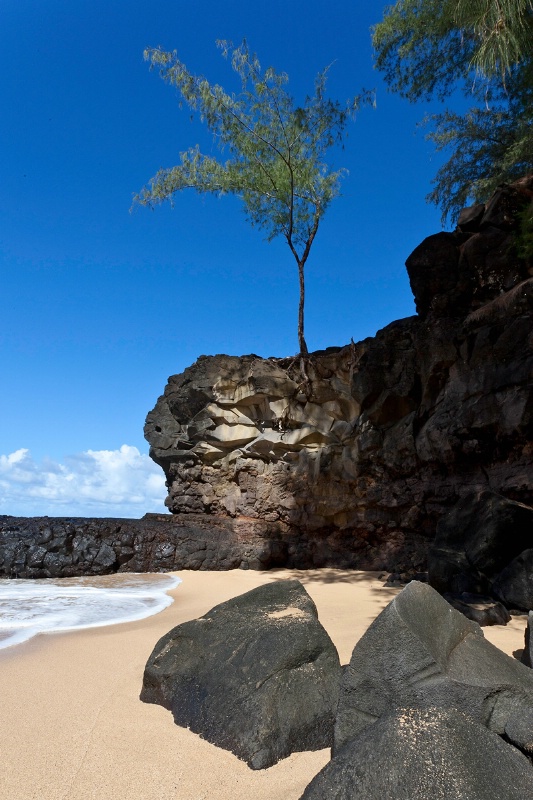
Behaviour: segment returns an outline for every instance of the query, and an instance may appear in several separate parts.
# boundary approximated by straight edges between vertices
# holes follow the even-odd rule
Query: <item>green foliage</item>
[[[298,107],[286,89],[288,76],[271,68],[264,70],[245,42],[231,52],[227,41],[216,42],[239,77],[242,91],[237,95],[229,94],[220,86],[190,72],[175,51],[171,53],[156,49],[145,50],[145,57],[165,81],[177,89],[182,102],[198,114],[213,135],[224,160],[201,153],[198,145],[181,153],[179,165],[158,172],[148,185],[133,200],[138,204],[152,206],[173,198],[177,192],[190,187],[200,193],[233,194],[241,198],[250,224],[264,230],[269,241],[279,235],[284,237],[298,265],[300,284],[299,334],[300,352],[307,353],[303,330],[303,312],[304,292],[303,269],[322,218],[332,199],[338,195],[344,170],[331,171],[326,162],[326,151],[342,140],[347,124],[362,103],[369,100],[367,92],[343,105],[325,97],[327,69],[317,76],[313,94]]]
[[[434,181],[435,187],[427,198],[441,206],[444,220],[470,201],[483,201],[500,183],[515,180],[533,168],[533,0],[400,0],[387,9],[383,21],[374,27],[373,36],[377,68],[383,71],[390,88],[412,101],[434,97],[443,100],[459,85],[477,104],[462,116],[447,110],[427,119],[434,126],[429,136],[439,150],[451,151],[451,157],[439,170]]]
[[[449,215],[453,216],[470,201],[481,202],[491,195],[500,184],[517,180],[533,168],[533,134],[531,122],[533,115],[533,87],[519,89],[516,85],[516,76],[512,72],[508,80],[508,95],[502,88],[499,99],[493,91],[491,105],[471,108],[464,116],[446,111],[431,118],[434,128],[428,136],[435,144],[437,150],[451,149],[451,156],[436,174],[434,189],[427,198],[442,208],[443,220]]]
[[[457,81],[467,76],[474,49],[473,36],[464,34],[455,27],[452,9],[455,0],[399,0],[396,4],[387,8],[383,21],[373,28],[373,43],[376,53],[376,67],[384,73],[384,77],[391,90],[397,92],[411,100],[429,99],[435,94],[440,100],[451,92]]]
[[[505,76],[515,66],[531,58],[533,30],[533,0],[398,0],[395,5],[387,8],[383,21],[373,28],[373,44],[376,51],[376,67],[384,72],[386,81],[393,90],[412,100],[427,99],[435,95],[441,99],[448,95],[460,80],[468,80],[475,71],[486,79]]]
[[[472,31],[475,43],[472,65],[483,75],[490,77],[498,74],[504,77],[506,73],[510,73],[513,67],[531,55],[531,50],[533,31],[533,3],[529,0],[458,0],[455,12],[455,23],[459,29]]]

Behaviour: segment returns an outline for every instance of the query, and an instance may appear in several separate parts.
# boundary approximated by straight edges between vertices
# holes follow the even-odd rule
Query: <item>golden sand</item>
[[[262,584],[287,577],[299,578],[317,605],[320,619],[339,651],[341,663],[348,663],[353,647],[379,612],[389,603],[398,590],[384,587],[377,573],[323,569],[314,571],[279,570],[275,571],[179,572],[182,584],[171,592],[176,602],[161,613],[141,621],[62,634],[42,635],[31,641],[0,652],[0,796],[5,800],[230,800],[297,800],[313,776],[329,761],[329,750],[295,754],[267,770],[253,771],[229,752],[216,748],[189,731],[176,726],[168,710],[138,701],[144,666],[157,640],[175,625],[199,617],[215,605]],[[483,629],[487,638],[509,654],[522,648],[526,617],[513,619],[509,626]]]

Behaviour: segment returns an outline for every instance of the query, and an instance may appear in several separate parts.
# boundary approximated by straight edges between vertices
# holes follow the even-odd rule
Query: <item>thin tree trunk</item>
[[[308,350],[304,336],[304,308],[305,294],[304,271],[304,261],[298,259],[299,287],[299,301],[298,324],[298,337],[300,352],[300,354],[306,355],[308,354]]]

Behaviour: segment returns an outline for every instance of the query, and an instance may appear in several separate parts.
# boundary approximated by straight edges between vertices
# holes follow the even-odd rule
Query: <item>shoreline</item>
[[[3,768],[0,783],[3,796],[15,800],[87,800],[97,798],[124,800],[142,796],[142,800],[249,800],[298,800],[309,781],[329,761],[329,750],[296,753],[267,770],[253,772],[240,760],[174,724],[171,713],[159,706],[144,704],[139,699],[144,665],[159,638],[177,624],[201,616],[217,604],[267,582],[292,577],[300,579],[317,605],[320,620],[338,648],[341,662],[347,664],[356,641],[399,590],[383,586],[377,574],[329,569],[309,571],[285,569],[265,572],[234,570],[226,572],[174,572],[183,582],[169,592],[175,601],[160,613],[142,620],[83,630],[40,635],[31,640],[0,652],[0,705],[4,722],[0,734]],[[526,617],[514,617],[507,627],[483,628],[486,638],[510,654],[522,647]]]
[[[172,574],[158,573],[117,573],[111,575],[67,578],[27,579],[12,579],[0,578],[0,651],[16,646],[43,634],[51,634],[107,626],[140,620],[158,613],[174,601],[168,592],[179,585],[180,580]]]

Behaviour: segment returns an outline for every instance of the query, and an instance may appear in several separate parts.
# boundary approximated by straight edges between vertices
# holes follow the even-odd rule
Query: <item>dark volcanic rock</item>
[[[320,749],[332,745],[334,712],[337,702],[340,667],[337,652],[318,619],[315,605],[299,581],[280,581],[261,587],[215,607],[203,617],[176,627],[158,642],[146,666],[141,697],[146,702],[158,703],[172,710],[176,724],[189,728],[214,744],[231,751],[254,769],[266,768],[295,751]]]
[[[470,207],[462,209],[457,220],[457,228],[462,232],[477,232],[479,229],[479,225],[485,212],[485,204],[477,204]]]
[[[533,609],[533,549],[526,549],[509,563],[495,579],[492,589],[494,594],[498,597],[509,607],[528,611]],[[531,535],[531,543],[533,543],[533,525]]]
[[[146,420],[145,432],[152,458],[164,469],[168,489],[167,506],[176,518],[176,525],[142,520],[27,520],[0,518],[0,574],[39,577],[82,574],[119,570],[263,568],[272,566],[361,568],[403,573],[423,571],[438,522],[466,495],[487,491],[526,505],[533,505],[533,267],[517,257],[514,245],[517,213],[533,195],[532,175],[497,192],[487,205],[462,212],[458,231],[428,237],[408,258],[407,267],[419,316],[396,321],[366,340],[309,354],[303,379],[299,358],[202,356],[181,374],[172,376]],[[500,573],[532,543],[516,549],[516,534],[511,534],[512,552],[485,571],[479,553],[474,566],[458,547],[442,556],[450,576],[434,573],[442,591],[487,593]],[[498,585],[502,596],[511,597],[522,578],[504,575]]]
[[[295,540],[281,524],[247,519],[236,520],[192,515],[165,515],[147,514],[143,519],[67,518],[32,518],[0,517],[0,575],[7,577],[32,578],[64,577],[121,572],[167,571],[180,569],[221,570],[239,568],[266,569],[287,563],[287,551],[290,547],[295,566],[312,564],[313,542]]]
[[[416,303],[417,313],[424,319],[431,315],[454,317],[464,315],[469,311],[473,288],[473,277],[470,271],[459,270],[460,248],[471,236],[467,233],[450,233],[442,232],[426,238],[413,252],[405,262]]]
[[[430,707],[422,709],[400,709],[384,716],[347,744],[313,780],[302,795],[302,800],[397,800],[512,800],[521,800],[533,796],[533,771],[529,760],[499,737],[457,710]]]
[[[368,726],[383,715],[398,707],[424,707],[429,705],[461,709],[471,717],[501,735],[508,719],[519,708],[533,707],[533,673],[486,641],[479,626],[454,609],[430,586],[412,581],[374,621],[354,649],[349,666],[344,671],[336,719],[334,748],[336,752]]]
[[[531,634],[533,623],[533,613],[531,610],[528,615],[527,626],[525,632],[525,644],[521,659],[521,662],[528,667],[533,667],[533,638]]]
[[[450,605],[481,626],[506,625],[511,619],[511,615],[505,606],[492,598],[479,595],[475,595],[464,592],[460,594],[443,593],[443,596]]]
[[[533,755],[533,708],[517,709],[507,721],[505,725],[505,736],[514,745],[529,755]]]
[[[464,496],[438,524],[436,536],[428,552],[428,575],[430,585],[443,593],[447,592],[458,593],[465,592],[494,594],[510,608],[533,609],[533,551],[527,549],[533,540],[533,509],[490,491],[481,491]]]
[[[412,554],[416,551],[416,544],[392,533],[386,546],[375,555],[367,547],[354,546],[353,536],[348,532],[334,530],[326,532],[302,531],[279,521],[270,522],[248,517],[229,517],[190,513],[170,515],[147,514],[142,519],[68,518],[21,518],[0,516],[0,576],[26,578],[68,577],[82,575],[98,575],[116,572],[151,572],[190,569],[194,570],[267,569],[284,566],[300,569],[328,566],[343,568],[365,567],[374,568],[401,552]],[[424,559],[425,545],[418,543],[420,560]]]

